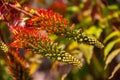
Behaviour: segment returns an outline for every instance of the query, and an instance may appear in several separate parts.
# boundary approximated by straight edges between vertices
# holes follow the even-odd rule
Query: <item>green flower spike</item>
[[[74,24],[72,25],[71,26],[69,21],[70,20],[68,20],[64,18],[63,17],[63,16],[59,14],[52,11],[40,9],[41,10],[35,11],[38,12],[31,17],[33,18],[28,19],[27,24],[27,26],[31,27],[38,28],[41,30],[46,30],[48,34],[55,34],[59,36],[66,36],[66,38],[70,38],[69,39],[77,41],[79,43],[84,43],[89,45],[93,45],[99,48],[103,48],[104,47],[102,43],[101,43],[95,39],[86,35],[86,34],[81,31],[83,30],[74,30],[74,26],[75,28]]]
[[[68,53],[67,53],[63,50],[58,48],[58,45],[57,47],[56,43],[51,42],[47,36],[45,35],[40,34],[40,30],[34,29],[35,28],[20,27],[16,27],[16,29],[15,27],[13,31],[14,35],[14,41],[9,45],[12,47],[23,48],[28,49],[34,53],[41,54],[43,56],[48,57],[52,60],[55,61],[55,60],[68,63],[71,64],[72,64],[79,67],[79,69],[82,65],[82,62],[80,61],[79,60]]]

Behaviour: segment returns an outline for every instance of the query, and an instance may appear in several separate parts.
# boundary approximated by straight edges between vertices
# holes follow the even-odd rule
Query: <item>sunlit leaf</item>
[[[120,53],[120,48],[118,49],[117,49],[111,52],[109,56],[107,58],[105,64],[105,69],[106,69],[109,63]]]
[[[118,39],[113,41],[112,41],[105,47],[104,52],[104,59],[106,59],[106,57],[109,53],[116,43],[120,42],[120,39]]]
[[[99,25],[102,29],[106,28],[106,25],[103,23],[99,23]],[[104,20],[103,21],[104,23]]]
[[[119,31],[115,31],[113,32],[110,34],[108,34],[110,35],[106,37],[104,41],[105,44],[109,39],[110,39],[116,36],[120,36],[120,32]]]
[[[69,50],[73,50],[73,49],[78,47],[78,43],[75,41],[71,43],[68,47]]]
[[[67,9],[68,11],[77,12],[79,11],[79,8],[76,6],[72,6],[74,7],[68,7]]]
[[[119,9],[117,5],[111,5],[107,7],[109,8],[107,9],[112,10],[118,10]]]
[[[31,64],[30,67],[30,74],[34,73],[36,69],[37,67],[38,69],[38,63],[35,63],[35,62]]]
[[[80,44],[80,49],[83,53],[83,54],[85,57],[88,64],[90,64],[90,62],[93,52],[93,46],[86,45],[84,44]]]
[[[115,66],[114,70],[113,70],[111,75],[110,75],[108,79],[114,78],[113,77],[115,74],[120,68],[120,63],[118,64],[116,65],[118,66]]]
[[[91,26],[90,28],[86,30],[86,33],[91,35],[91,34],[96,35],[94,36],[98,38],[100,35],[102,31],[102,29],[100,28],[95,27],[97,26]]]
[[[118,18],[119,16],[119,12],[115,12],[113,15],[113,17]]]
[[[53,34],[50,35],[49,36],[50,40],[52,41],[57,39],[59,37]]]

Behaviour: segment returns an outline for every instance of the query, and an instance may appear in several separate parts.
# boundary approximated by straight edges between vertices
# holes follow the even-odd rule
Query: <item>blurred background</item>
[[[63,63],[57,62],[52,62],[47,58],[41,58],[41,56],[37,55],[25,55],[26,58],[30,64],[30,71],[33,75],[33,79],[36,80],[108,80],[109,77],[110,79],[111,80],[120,80],[120,0],[18,0],[18,1],[21,5],[30,6],[34,8],[42,8],[50,10],[52,10],[62,15],[70,21],[70,22],[75,24],[75,28],[77,29],[82,28],[86,34],[94,36],[97,39],[103,43],[105,47],[103,49],[99,49],[95,47],[83,44],[77,44],[79,43],[64,40],[64,38],[54,35],[49,36],[51,39],[59,42],[60,47],[64,48],[67,52],[69,52],[83,62],[83,66],[81,69],[77,69],[70,65]],[[0,21],[0,35],[4,40],[5,43],[10,43],[11,39],[10,32],[6,24],[1,20]],[[0,56],[0,80],[12,80],[12,77],[8,74],[7,69],[5,62],[2,58],[2,56]],[[20,53],[24,56],[24,49],[20,49]]]

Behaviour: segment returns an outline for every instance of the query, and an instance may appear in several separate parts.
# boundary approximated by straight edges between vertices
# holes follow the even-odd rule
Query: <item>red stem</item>
[[[23,13],[32,17],[33,15],[27,12],[26,11],[16,7],[16,6],[13,5],[8,3],[4,3],[9,6],[10,6],[10,7],[15,9]]]

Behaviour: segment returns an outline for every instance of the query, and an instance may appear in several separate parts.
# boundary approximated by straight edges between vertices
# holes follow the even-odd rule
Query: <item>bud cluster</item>
[[[5,44],[0,40],[0,50],[1,50],[5,53],[9,51],[9,49],[7,45]]]
[[[44,51],[42,52],[46,52],[45,56],[48,57],[53,60],[56,60],[67,63],[72,64],[78,67],[79,68],[81,68],[83,63],[81,61],[70,54],[66,52],[65,51],[58,48],[57,49],[57,45],[52,43],[50,43],[47,49],[49,51]],[[50,52],[51,52],[51,53],[50,54]]]
[[[103,44],[94,38],[87,35],[81,30],[77,30],[75,31],[69,31],[67,36],[66,34],[66,38],[75,40],[76,41],[79,43],[85,43],[83,44],[93,45],[99,48],[103,48],[105,46]]]

